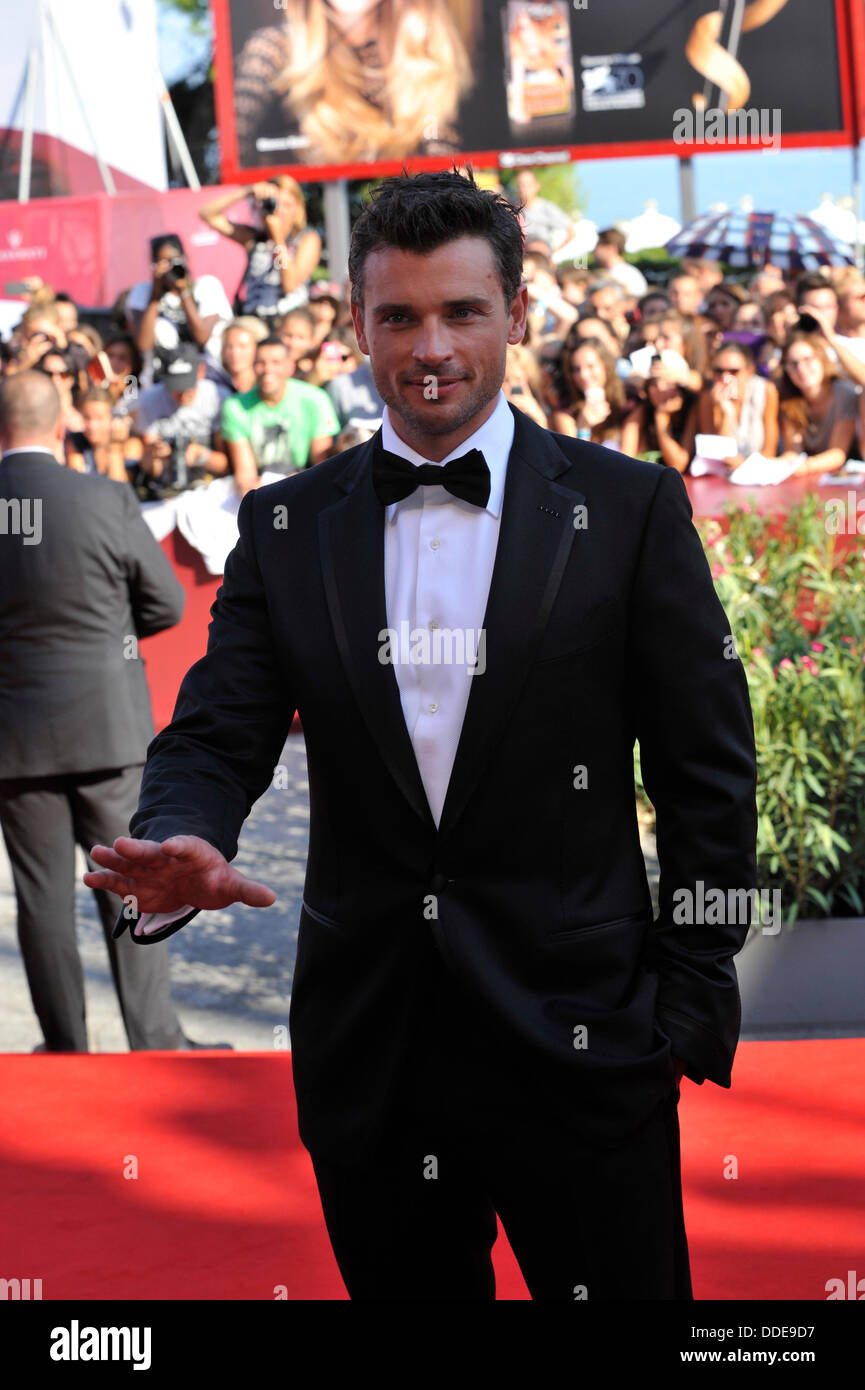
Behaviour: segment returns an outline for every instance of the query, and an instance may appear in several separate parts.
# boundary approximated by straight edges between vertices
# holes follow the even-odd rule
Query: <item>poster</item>
[[[221,136],[223,182],[248,181],[281,171],[301,179],[360,178],[419,168],[447,168],[454,158],[469,159],[478,167],[505,167],[597,157],[694,152],[708,124],[695,126],[695,146],[683,151],[681,112],[729,102],[771,113],[778,135],[772,146],[851,144],[853,113],[845,0],[579,0],[224,0],[214,0],[217,117]]]

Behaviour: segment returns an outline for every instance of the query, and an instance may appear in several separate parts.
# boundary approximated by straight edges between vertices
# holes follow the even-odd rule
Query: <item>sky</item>
[[[836,197],[853,194],[852,150],[835,148],[768,150],[738,154],[716,153],[693,157],[697,213],[706,212],[717,201],[734,208],[742,196],[751,195],[755,210],[805,214],[817,207],[824,192]],[[583,160],[576,167],[585,215],[602,227],[640,215],[648,199],[657,199],[659,211],[681,220],[678,162],[672,155],[631,159]],[[169,84],[190,67],[193,59],[210,51],[210,35],[192,36],[188,20],[177,12],[158,5],[160,57],[165,80]]]

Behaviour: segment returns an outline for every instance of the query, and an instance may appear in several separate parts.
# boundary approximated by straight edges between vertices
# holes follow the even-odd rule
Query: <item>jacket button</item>
[[[446,886],[447,880],[444,874],[439,871],[434,874],[430,882],[430,887],[433,893],[440,893]]]

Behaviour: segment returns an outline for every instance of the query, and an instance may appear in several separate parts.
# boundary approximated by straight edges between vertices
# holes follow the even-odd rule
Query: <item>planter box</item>
[[[772,1038],[777,1039],[865,1036],[865,917],[836,919],[802,920],[772,936],[753,928],[741,952],[735,958],[742,1002],[742,1039]]]

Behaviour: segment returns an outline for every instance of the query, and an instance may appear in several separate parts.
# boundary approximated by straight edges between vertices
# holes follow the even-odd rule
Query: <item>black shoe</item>
[[[195,1041],[183,1035],[175,1050],[234,1050],[234,1045],[228,1042],[221,1042],[211,1043]]]

